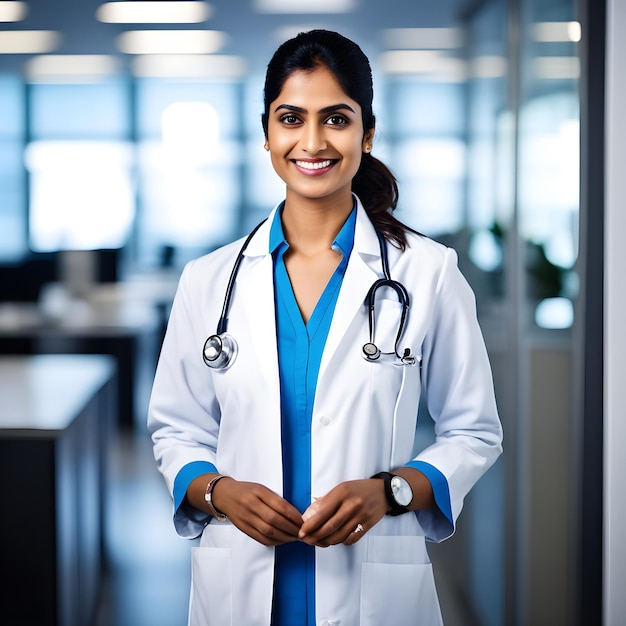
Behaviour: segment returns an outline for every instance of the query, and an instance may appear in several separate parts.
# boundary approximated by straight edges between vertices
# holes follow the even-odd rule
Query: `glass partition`
[[[575,521],[572,516],[572,498],[579,485],[573,441],[576,432],[574,404],[575,388],[574,350],[572,328],[575,321],[573,302],[579,292],[577,275],[579,207],[579,135],[580,113],[578,40],[582,37],[581,26],[576,20],[577,3],[573,0],[523,0],[519,7],[519,74],[517,108],[518,126],[516,199],[520,278],[518,297],[518,358],[516,447],[517,527],[516,531],[518,624],[571,623],[572,583],[576,576],[576,548],[570,543]]]
[[[22,164],[22,156],[26,134],[24,88],[18,77],[10,75],[0,75],[0,264],[18,262],[28,251],[25,191],[26,179]]]
[[[526,0],[523,5],[519,123],[519,166],[518,177],[519,229],[525,248],[527,323],[528,328],[571,329],[573,321],[573,300],[577,293],[577,279],[574,269],[578,253],[579,167],[579,104],[578,81],[580,67],[576,45],[581,36],[580,25],[575,20],[575,3],[571,0],[547,3],[536,0]]]
[[[459,202],[449,201],[458,183],[449,177],[447,203],[441,196],[438,203],[413,202],[418,229],[426,210],[429,233],[458,250],[460,267],[476,293],[478,312],[491,359],[498,404],[504,428],[504,455],[467,497],[460,535],[432,550],[434,564],[445,568],[471,606],[471,622],[487,626],[567,623],[574,561],[570,543],[574,460],[572,456],[573,416],[573,304],[578,292],[579,157],[579,64],[577,43],[581,36],[574,0],[484,0],[467,11],[463,22],[465,79],[460,85],[463,127],[458,129],[463,159]],[[437,118],[444,119],[449,107],[442,88],[437,97]],[[436,179],[426,166],[427,182],[413,178],[422,195]],[[407,132],[400,145],[415,140]],[[448,167],[457,161],[447,152]],[[419,154],[413,142],[410,153]]]

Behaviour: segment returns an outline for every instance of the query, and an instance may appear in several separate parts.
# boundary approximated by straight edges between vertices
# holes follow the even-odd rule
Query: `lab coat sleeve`
[[[183,270],[172,308],[155,375],[148,413],[148,429],[152,437],[154,454],[159,470],[163,475],[171,495],[177,490],[175,486],[184,467],[198,467],[199,463],[205,467],[215,467],[220,415],[210,372],[202,360],[202,338],[206,332],[201,320],[191,305],[195,294],[192,274],[194,264],[193,260]],[[191,538],[200,535],[208,517],[177,501],[174,513],[174,523],[177,533],[184,537]]]
[[[423,345],[422,382],[426,405],[435,425],[435,442],[420,453],[415,460],[429,463],[444,476],[448,483],[452,520],[454,525],[463,507],[464,498],[476,482],[491,466],[502,452],[502,431],[495,399],[491,369],[481,330],[477,320],[474,294],[458,268],[456,253],[451,249],[447,249],[435,293],[435,303],[431,321]],[[455,530],[440,509],[419,512],[419,520],[429,539],[439,541],[449,537]]]
[[[449,536],[454,530],[454,521],[452,515],[450,503],[450,496],[448,483],[445,477],[439,470],[430,464],[422,461],[412,461],[406,464],[423,473],[430,482],[436,507],[436,509],[428,510],[417,510],[415,513],[421,523],[422,527],[435,529],[440,536],[445,537]]]

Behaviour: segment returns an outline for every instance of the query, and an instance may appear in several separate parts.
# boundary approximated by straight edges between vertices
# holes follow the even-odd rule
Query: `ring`
[[[363,528],[362,524],[358,523],[356,527],[353,532],[356,533],[360,533],[364,531],[364,526]]]

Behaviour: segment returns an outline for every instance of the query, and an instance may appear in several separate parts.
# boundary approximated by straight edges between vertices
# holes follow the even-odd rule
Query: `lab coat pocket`
[[[228,626],[232,624],[232,595],[231,572],[231,550],[227,548],[201,547],[193,547],[192,552],[192,580],[189,610],[189,626]]]
[[[443,624],[435,586],[433,570],[425,546],[424,538],[420,536],[374,536],[369,537],[368,548],[368,562],[362,563],[360,626],[379,626],[383,624],[392,624],[396,626],[439,626]]]
[[[442,626],[442,619],[436,593],[431,564],[410,564],[362,563],[361,611],[360,626],[379,626],[383,624],[392,624],[396,626]]]

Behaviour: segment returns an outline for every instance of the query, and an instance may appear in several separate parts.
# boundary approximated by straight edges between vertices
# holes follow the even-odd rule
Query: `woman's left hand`
[[[364,479],[342,482],[325,495],[316,499],[302,515],[303,521],[299,535],[300,540],[308,544],[323,547],[339,544],[351,545],[355,543],[384,516],[388,509],[383,481],[378,479]]]

